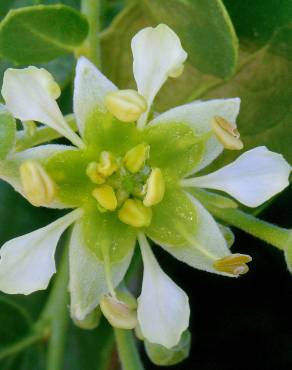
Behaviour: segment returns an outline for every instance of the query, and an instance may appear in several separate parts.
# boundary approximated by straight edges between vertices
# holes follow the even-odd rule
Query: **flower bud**
[[[169,366],[177,364],[181,362],[189,356],[189,354],[191,343],[191,334],[187,329],[182,335],[178,344],[175,346],[169,349],[159,344],[151,343],[145,340],[144,345],[145,343],[145,349],[148,356],[153,363],[159,366]]]
[[[139,94],[134,90],[117,90],[107,94],[105,99],[105,103],[106,107],[115,117],[121,121],[126,122],[133,122],[137,121],[142,114],[147,110],[147,104],[145,99]]]
[[[89,330],[95,329],[99,324],[100,322],[101,314],[101,310],[98,308],[96,308],[90,313],[82,320],[78,320],[75,318],[73,318],[73,321],[75,325],[82,329]]]
[[[149,208],[145,207],[141,201],[137,199],[127,199],[123,205],[120,209],[118,213],[118,216],[121,221],[131,226],[136,227],[147,227],[150,225],[152,217],[152,212],[151,208]]]
[[[241,140],[239,139],[240,135],[237,129],[227,121],[223,118],[216,115],[213,119],[212,124],[212,128],[217,138],[226,149],[235,150],[240,150],[243,148],[243,144]]]
[[[127,169],[132,173],[137,173],[144,165],[149,156],[149,149],[150,149],[149,145],[142,143],[129,150],[125,155],[124,158],[124,164]]]
[[[104,295],[100,302],[100,307],[102,312],[112,326],[116,328],[125,329],[132,329],[136,327],[137,323],[137,315],[136,310],[129,307],[126,303],[108,295]]]
[[[247,273],[249,271],[249,267],[245,264],[249,262],[253,259],[248,255],[238,254],[232,254],[230,255],[217,260],[214,264],[214,268],[218,271],[223,272],[237,276]]]
[[[161,170],[158,168],[156,168],[152,170],[150,175],[147,181],[146,188],[146,195],[143,201],[143,204],[147,207],[148,207],[152,206],[161,202],[164,196],[165,190],[165,184],[163,176]]]
[[[27,161],[22,163],[20,167],[20,176],[24,195],[28,200],[32,204],[37,207],[49,204],[55,199],[57,190],[56,189],[56,184],[47,173],[40,163],[34,161]]]
[[[114,191],[112,187],[108,185],[101,185],[101,186],[94,189],[92,193],[92,194],[99,204],[102,207],[106,210],[113,211],[116,209],[117,205],[117,199]]]

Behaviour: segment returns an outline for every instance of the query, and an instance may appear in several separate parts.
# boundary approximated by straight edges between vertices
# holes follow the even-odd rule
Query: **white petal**
[[[74,83],[74,89],[73,108],[80,134],[83,135],[84,130],[87,118],[97,110],[106,111],[104,101],[106,94],[117,89],[117,87],[109,80],[88,60],[84,57],[80,57],[77,63],[75,80]]]
[[[195,198],[190,195],[190,199],[196,209],[197,217],[197,226],[196,233],[185,237],[189,238],[189,242],[185,247],[181,246],[177,247],[168,245],[161,245],[161,247],[179,260],[191,266],[201,270],[226,276],[235,277],[232,275],[220,272],[214,269],[213,265],[216,260],[222,258],[231,254],[226,241],[218,225],[210,214]]]
[[[70,277],[69,288],[71,296],[71,315],[78,320],[83,320],[99,303],[101,296],[109,292],[106,281],[103,263],[98,260],[93,252],[86,246],[82,230],[82,222],[80,219],[74,226],[71,238],[69,255],[70,261]],[[129,266],[132,257],[133,251],[132,251],[120,262],[112,265],[112,277],[113,285],[116,286],[121,282]]]
[[[220,99],[205,101],[197,101],[181,106],[172,109],[158,116],[148,124],[151,125],[155,124],[180,123],[188,124],[194,131],[195,135],[202,135],[211,131],[211,121],[214,116],[221,116],[231,123],[236,127],[236,119],[239,112],[240,104],[240,98],[233,98],[231,99]],[[224,148],[213,134],[207,141],[204,155],[202,160],[197,167],[193,169],[189,175],[199,171],[209,164],[220,155]]]
[[[149,27],[143,29],[133,37],[131,46],[134,60],[133,61],[133,71],[139,93],[146,99],[148,106],[148,111],[142,116],[141,121],[143,126],[147,118],[150,107],[158,91],[170,75],[176,70],[182,67],[183,64],[187,57],[187,54],[182,47],[180,40],[176,34],[167,26],[162,23],[155,28]]]
[[[188,298],[184,291],[180,288],[163,272],[155,258],[147,241],[144,235],[140,234],[138,238],[142,254],[144,267],[143,279],[141,295],[138,299],[138,319],[142,333],[147,340],[153,343],[160,344],[167,348],[171,348],[178,343],[183,332],[188,328],[190,312]]]
[[[56,102],[58,95],[58,86],[49,72],[42,68],[30,67],[23,69],[7,69],[4,74],[2,90],[2,94],[8,109],[15,117],[23,121],[33,120],[43,123],[57,131],[76,145],[80,147],[84,146],[82,141],[69,126],[66,122]]]
[[[20,237],[11,240],[4,244],[0,251],[0,290],[6,293],[13,294],[24,294],[26,295],[38,290],[46,289],[52,276],[56,271],[54,256],[56,247],[61,235],[68,227],[71,224],[82,215],[82,211],[77,209],[47,226]]]
[[[229,194],[246,206],[252,207],[256,207],[263,203],[282,190],[289,185],[289,175],[291,171],[291,167],[282,155],[270,151],[265,147],[257,147],[243,154],[230,164],[208,175],[181,181],[184,186],[192,186],[220,190]]]
[[[18,192],[24,197],[21,184],[19,168],[22,163],[28,160],[36,160],[40,162],[45,162],[47,158],[59,152],[70,150],[78,150],[74,147],[64,145],[52,144],[38,146],[21,152],[20,152],[9,155],[6,160],[0,162],[0,179],[1,179],[8,183]],[[45,206],[48,208],[69,208],[68,205],[62,203],[58,201],[57,201]]]

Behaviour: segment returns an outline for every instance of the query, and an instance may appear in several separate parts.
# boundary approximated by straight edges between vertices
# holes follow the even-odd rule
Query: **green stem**
[[[101,68],[101,53],[99,39],[99,33],[101,29],[101,0],[81,0],[81,10],[86,16],[89,23],[89,32],[87,41],[89,45],[89,55],[88,55],[91,60],[97,67]]]
[[[11,356],[12,356],[24,350],[29,347],[33,344],[43,339],[44,337],[43,332],[39,330],[38,330],[34,332],[33,332],[29,335],[23,338],[17,342],[8,347],[4,348],[0,351],[0,361],[5,358]]]
[[[268,243],[281,250],[284,250],[287,244],[290,232],[290,230],[285,229],[259,219],[252,215],[244,212],[238,209],[230,208],[220,208],[211,203],[204,197],[203,193],[196,192],[196,196],[213,215],[217,218],[248,233],[258,238],[263,240]]]
[[[137,348],[134,339],[132,331],[128,330],[119,329],[115,329],[115,336],[119,355],[120,361],[122,365],[122,370],[145,370],[141,362]]]
[[[68,246],[70,237],[70,233],[68,231],[66,246],[58,268],[58,273],[48,301],[41,318],[41,322],[46,323],[48,328],[50,328],[50,333],[47,358],[47,370],[63,370],[63,356],[65,348],[68,323],[68,303],[69,299],[67,287],[68,285],[68,270],[69,266],[68,251]]]

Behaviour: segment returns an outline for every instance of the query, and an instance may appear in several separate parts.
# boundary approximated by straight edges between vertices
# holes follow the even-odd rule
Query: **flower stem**
[[[122,366],[122,370],[145,370],[141,362],[137,348],[134,339],[132,331],[128,330],[119,329],[115,329],[115,335],[119,356]]]
[[[81,10],[86,16],[89,23],[88,45],[89,49],[89,55],[88,55],[90,59],[97,67],[101,68],[101,55],[99,39],[99,33],[101,29],[101,0],[81,0]]]
[[[230,208],[221,208],[212,204],[204,194],[196,191],[194,195],[195,195],[197,199],[201,201],[208,210],[217,218],[248,233],[258,238],[263,240],[268,243],[281,250],[284,250],[288,242],[290,230],[283,228],[277,226],[267,222],[259,219],[252,215],[244,212],[238,209]]]
[[[68,270],[69,266],[68,251],[68,246],[71,233],[68,232],[65,248],[58,269],[58,273],[48,301],[41,317],[40,323],[46,323],[50,332],[47,359],[47,370],[63,370],[63,355],[65,348],[68,323],[68,293],[67,289],[68,283]]]

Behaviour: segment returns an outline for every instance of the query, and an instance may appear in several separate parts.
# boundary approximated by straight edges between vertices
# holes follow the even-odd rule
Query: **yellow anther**
[[[94,184],[99,184],[99,185],[104,183],[105,182],[105,178],[99,173],[97,167],[97,163],[95,162],[90,162],[87,167],[86,169],[86,173],[87,175]]]
[[[151,208],[149,208],[145,207],[141,201],[137,199],[127,199],[123,205],[120,209],[118,213],[118,216],[121,221],[131,226],[139,228],[140,227],[146,227],[150,225],[152,217],[152,212]]]
[[[215,262],[213,266],[218,271],[227,273],[238,276],[247,273],[249,269],[246,263],[250,262],[253,259],[248,255],[236,254],[232,254],[230,255],[222,258],[216,261]]]
[[[180,66],[176,68],[169,72],[168,76],[172,78],[177,78],[181,76],[184,70],[184,64],[181,64]]]
[[[149,156],[149,152],[150,148],[149,145],[142,143],[129,150],[125,155],[123,160],[126,168],[132,173],[137,173],[144,165]]]
[[[165,190],[165,184],[163,176],[161,170],[158,168],[154,168],[156,169],[152,169],[151,173],[147,181],[146,186],[146,194],[143,203],[146,207],[148,207],[152,206],[161,202],[164,196]]]
[[[134,122],[138,120],[142,113],[144,113],[147,109],[147,103],[143,96],[140,95],[137,91],[133,90],[117,90],[107,94],[105,98],[105,103],[106,107],[115,117],[121,121],[126,122]]]
[[[115,158],[112,153],[107,151],[103,151],[102,153],[101,151],[100,160],[98,164],[97,162],[97,170],[99,174],[103,177],[107,177],[111,176],[114,172],[118,170],[119,167]]]
[[[101,186],[94,189],[92,193],[92,194],[99,204],[102,207],[106,210],[113,211],[116,209],[117,205],[117,199],[114,191],[112,187],[108,185],[101,185]]]
[[[57,190],[55,182],[50,177],[42,166],[42,165],[35,161],[25,161],[20,167],[20,175],[23,192],[26,197],[30,203],[37,207],[49,204],[55,199]]]
[[[126,303],[108,295],[106,295],[101,298],[100,305],[101,310],[111,325],[114,327],[122,329],[134,329],[137,324],[137,314],[136,309],[133,309],[126,304]]]
[[[217,138],[226,149],[235,150],[241,150],[243,147],[243,143],[240,139],[240,135],[238,131],[233,125],[223,118],[218,116],[215,116],[212,121],[212,127],[213,131]]]

